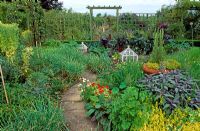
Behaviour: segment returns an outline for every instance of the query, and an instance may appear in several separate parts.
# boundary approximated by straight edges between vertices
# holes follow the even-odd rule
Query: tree
[[[36,2],[40,2],[40,4],[42,7],[43,8],[47,10],[56,9],[57,9],[61,10],[62,8],[63,3],[58,1],[59,0],[30,0],[28,1]],[[0,0],[0,1],[13,2],[17,0],[15,0]]]
[[[46,9],[47,10],[56,9],[60,9],[58,10],[62,9],[62,7],[63,3],[58,1],[59,0],[39,0],[41,3],[42,8]]]

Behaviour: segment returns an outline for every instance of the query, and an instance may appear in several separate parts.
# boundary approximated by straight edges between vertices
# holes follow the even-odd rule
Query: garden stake
[[[5,95],[7,104],[9,104],[8,98],[7,94],[4,80],[3,75],[2,68],[0,64],[0,72],[2,81],[2,85],[4,90]]]

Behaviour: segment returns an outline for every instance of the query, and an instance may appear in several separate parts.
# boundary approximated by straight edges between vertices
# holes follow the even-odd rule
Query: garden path
[[[67,91],[63,94],[62,99],[62,106],[64,110],[64,115],[68,123],[68,128],[69,126],[70,131],[97,131],[101,129],[98,129],[98,124],[95,122],[91,121],[91,118],[89,118],[84,114],[86,114],[86,110],[84,108],[84,103],[81,98],[80,96],[81,90],[80,92],[78,85],[81,83],[78,83],[73,86]],[[90,72],[87,72],[82,76],[88,80],[93,81],[97,80],[96,79],[96,75]]]

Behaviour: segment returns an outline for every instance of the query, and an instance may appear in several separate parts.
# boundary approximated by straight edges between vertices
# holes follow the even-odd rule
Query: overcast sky
[[[103,5],[109,6],[107,5],[115,6],[113,5],[120,6],[118,5],[122,6],[122,10],[119,11],[122,12],[126,12],[143,13],[154,13],[161,8],[162,5],[167,5],[174,4],[175,2],[175,0],[58,0],[60,1],[64,2],[63,3],[64,8],[68,8],[67,9],[71,8],[75,11],[78,12],[82,12],[84,13],[89,11],[86,8],[86,6],[90,5],[91,6],[96,5],[94,6]],[[94,14],[100,13],[104,13],[111,14],[115,13],[115,11],[101,10],[97,10],[93,12],[95,13]]]

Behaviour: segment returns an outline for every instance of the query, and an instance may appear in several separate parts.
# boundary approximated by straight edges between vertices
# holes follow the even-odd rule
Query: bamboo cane
[[[2,81],[2,83],[5,95],[7,104],[9,104],[9,102],[6,89],[4,80],[3,75],[3,73],[1,65],[0,66],[0,73]]]

